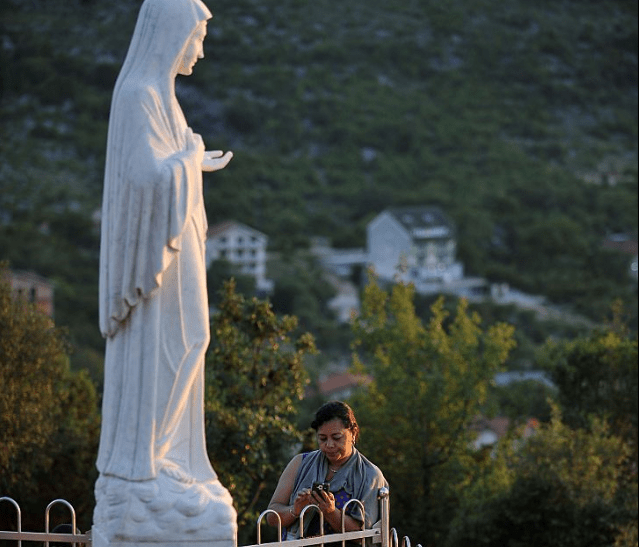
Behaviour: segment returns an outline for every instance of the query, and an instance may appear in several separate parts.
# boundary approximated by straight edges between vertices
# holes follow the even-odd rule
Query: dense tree
[[[367,389],[356,396],[354,403],[361,418],[363,452],[384,470],[391,487],[393,525],[423,544],[430,545],[444,536],[453,506],[454,485],[464,480],[461,466],[468,453],[471,436],[471,426],[486,400],[489,385],[495,373],[500,370],[514,344],[512,326],[499,323],[483,331],[478,315],[468,313],[466,301],[460,301],[453,318],[445,310],[442,298],[431,307],[431,319],[425,324],[414,314],[412,285],[394,285],[389,294],[372,281],[365,289],[361,313],[354,323],[357,352],[354,356],[354,370],[371,374],[374,380]]]
[[[459,256],[469,274],[480,275],[580,308],[596,319],[612,295],[622,295],[636,311],[636,288],[626,279],[627,257],[598,250],[603,236],[613,233],[637,234],[637,102],[635,98],[637,66],[637,4],[629,1],[532,3],[514,0],[508,6],[477,0],[391,4],[382,0],[358,0],[340,5],[324,0],[300,10],[298,1],[283,2],[268,25],[261,4],[248,0],[218,0],[216,20],[205,42],[211,54],[190,79],[178,82],[177,93],[192,126],[216,147],[235,150],[236,160],[212,181],[205,176],[206,211],[213,222],[233,217],[268,234],[272,248],[290,253],[316,235],[329,236],[338,247],[364,246],[367,221],[389,205],[418,203],[442,205],[457,223]],[[31,268],[60,282],[57,322],[69,326],[73,343],[103,351],[97,326],[97,240],[92,245],[84,221],[60,230],[56,241],[37,233],[47,204],[92,213],[99,205],[110,98],[135,22],[140,0],[119,0],[116,4],[75,0],[6,0],[0,3],[0,112],[0,253],[18,267]],[[67,185],[84,195],[55,199],[46,194]],[[71,360],[84,367],[83,353],[75,353]],[[557,258],[547,260],[540,248]]]
[[[463,501],[452,524],[446,547],[483,546],[487,547],[543,545],[547,547],[630,547],[637,544],[637,474],[628,474],[626,463],[631,449],[623,439],[613,434],[604,420],[594,419],[588,429],[572,429],[563,422],[556,404],[551,422],[542,426],[534,435],[525,440],[506,439],[495,453],[487,473],[476,477],[471,487],[465,491]]]
[[[281,258],[274,258],[268,263],[269,275],[273,280],[275,285],[273,293],[270,297],[274,310],[278,313],[293,315],[298,318],[300,329],[313,332],[319,346],[324,350],[337,347],[348,348],[348,341],[344,342],[343,332],[348,333],[348,329],[340,329],[336,327],[334,312],[329,308],[328,303],[336,294],[335,288],[329,281],[329,277],[320,265],[316,257],[304,250],[290,253],[282,253]]]
[[[558,399],[567,422],[574,427],[587,427],[592,415],[607,419],[616,434],[623,436],[634,449],[635,463],[637,455],[638,402],[638,353],[636,336],[631,338],[618,315],[622,305],[618,302],[612,323],[608,326],[571,341],[562,340],[558,341],[548,340],[541,362],[558,388]]]
[[[213,260],[207,270],[207,284],[209,301],[209,305],[216,306],[223,296],[223,292],[219,290],[223,285],[225,281],[229,281],[232,277],[235,281],[236,289],[239,293],[249,297],[255,295],[256,286],[255,277],[250,275],[242,274],[239,267],[225,259]]]
[[[295,316],[276,316],[268,302],[256,298],[248,299],[235,292],[235,284],[232,280],[225,283],[219,309],[212,321],[212,340],[207,360],[206,429],[210,458],[221,480],[229,489],[234,498],[240,529],[240,543],[248,539],[259,511],[265,508],[279,475],[301,441],[301,433],[295,426],[296,408],[303,394],[306,378],[303,364],[304,356],[315,351],[312,335],[303,334],[293,338],[291,334],[297,324]]]
[[[24,522],[40,525],[44,509],[53,498],[65,498],[75,506],[82,526],[88,527],[92,519],[93,494],[99,425],[96,390],[85,372],[71,372],[67,355],[68,347],[64,334],[52,321],[24,300],[12,298],[11,290],[5,279],[6,269],[0,269],[0,393],[0,491],[19,502],[25,515]]]

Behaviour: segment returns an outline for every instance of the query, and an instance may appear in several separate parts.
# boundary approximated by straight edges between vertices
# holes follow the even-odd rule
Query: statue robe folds
[[[204,429],[204,355],[209,342],[209,316],[206,286],[205,241],[207,226],[202,189],[202,160],[204,149],[201,137],[190,130],[175,96],[174,83],[177,69],[196,31],[211,15],[201,0],[145,0],[140,11],[132,41],[114,90],[109,123],[102,216],[100,268],[100,328],[106,340],[102,428],[97,464],[100,475],[97,483],[94,529],[101,537],[142,541],[173,541],[180,537],[229,540],[231,545],[236,531],[235,514],[229,492],[220,484],[207,456]]]

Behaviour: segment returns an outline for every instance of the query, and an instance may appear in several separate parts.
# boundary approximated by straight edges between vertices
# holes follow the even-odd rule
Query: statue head
[[[193,72],[193,68],[197,61],[199,59],[204,57],[203,41],[206,34],[206,21],[201,21],[191,35],[184,48],[182,54],[181,59],[179,63],[177,73],[183,75],[189,75]]]
[[[140,10],[131,42],[120,76],[121,81],[131,76],[138,81],[165,75],[190,74],[197,59],[203,56],[202,42],[206,33],[206,21],[213,16],[201,0],[144,0]]]

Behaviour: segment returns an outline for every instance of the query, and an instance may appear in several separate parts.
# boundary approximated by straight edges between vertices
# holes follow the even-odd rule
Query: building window
[[[435,221],[435,219],[432,213],[428,213],[428,212],[422,214],[422,220],[427,224],[433,224]]]

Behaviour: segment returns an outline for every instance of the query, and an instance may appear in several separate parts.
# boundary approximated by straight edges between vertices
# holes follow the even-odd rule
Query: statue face
[[[206,34],[206,21],[202,21],[198,26],[195,31],[191,36],[189,41],[184,51],[183,56],[178,68],[178,73],[182,75],[191,75],[193,71],[193,68],[197,61],[199,59],[204,57],[203,41]]]

